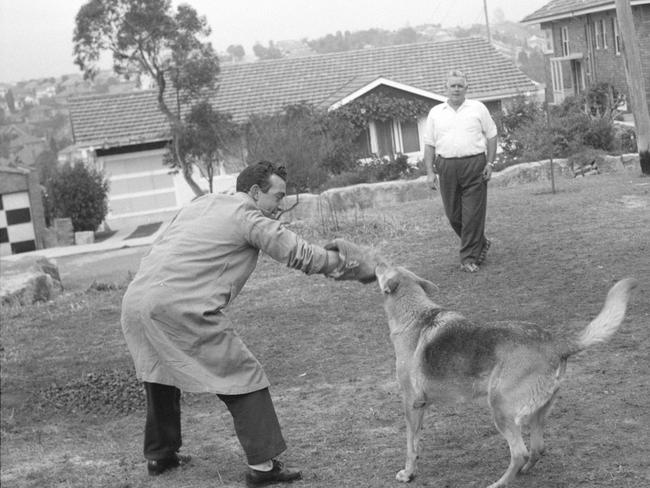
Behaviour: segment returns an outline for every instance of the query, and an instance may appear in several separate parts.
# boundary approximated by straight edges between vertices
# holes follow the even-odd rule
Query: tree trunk
[[[167,105],[164,99],[164,94],[166,82],[162,71],[157,78],[158,95],[157,99],[159,108],[166,117],[170,124],[170,128],[172,132],[172,153],[177,165],[181,170],[184,178],[190,188],[196,196],[200,196],[205,193],[195,181],[192,176],[192,165],[182,160],[178,152],[177,138],[178,138],[180,122],[179,118],[174,115]]]
[[[643,174],[650,175],[650,117],[645,88],[644,77],[642,69],[638,38],[635,31],[630,0],[615,0],[616,12],[619,24],[619,30],[623,43],[623,52],[625,63],[625,69],[629,95],[629,99],[634,117],[637,135],[637,144],[640,161],[641,170]]]

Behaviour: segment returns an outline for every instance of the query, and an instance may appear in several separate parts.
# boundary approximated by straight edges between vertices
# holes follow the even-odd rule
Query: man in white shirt
[[[438,179],[442,199],[446,215],[453,229],[461,239],[460,254],[461,271],[476,272],[484,261],[491,243],[484,234],[487,198],[487,183],[491,176],[493,163],[496,155],[497,133],[496,126],[489,112],[483,103],[465,98],[468,86],[465,74],[459,70],[451,70],[447,78],[448,101],[432,107],[428,116],[424,136],[424,159],[429,187],[436,189]]]

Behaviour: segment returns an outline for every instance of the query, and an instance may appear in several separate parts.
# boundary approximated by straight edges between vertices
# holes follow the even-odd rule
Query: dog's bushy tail
[[[589,347],[596,344],[608,341],[619,328],[624,318],[627,305],[633,290],[637,287],[638,283],[634,278],[626,278],[616,283],[610,290],[607,295],[604,306],[598,316],[592,320],[584,330],[580,334],[567,352],[566,356],[576,353]]]

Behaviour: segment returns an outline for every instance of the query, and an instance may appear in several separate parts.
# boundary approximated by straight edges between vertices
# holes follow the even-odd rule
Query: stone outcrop
[[[57,265],[52,261],[42,256],[26,255],[18,259],[2,261],[1,265],[2,279],[0,283],[0,301],[3,305],[12,304],[30,305],[36,302],[51,300],[60,294],[63,289]]]

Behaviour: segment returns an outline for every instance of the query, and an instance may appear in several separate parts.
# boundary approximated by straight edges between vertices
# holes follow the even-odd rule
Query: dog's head
[[[429,298],[433,299],[433,297],[439,290],[437,286],[431,282],[418,276],[411,271],[403,267],[395,267],[382,260],[375,268],[375,272],[380,290],[385,294],[390,295],[396,292],[401,287],[406,287],[414,285],[419,286]]]

